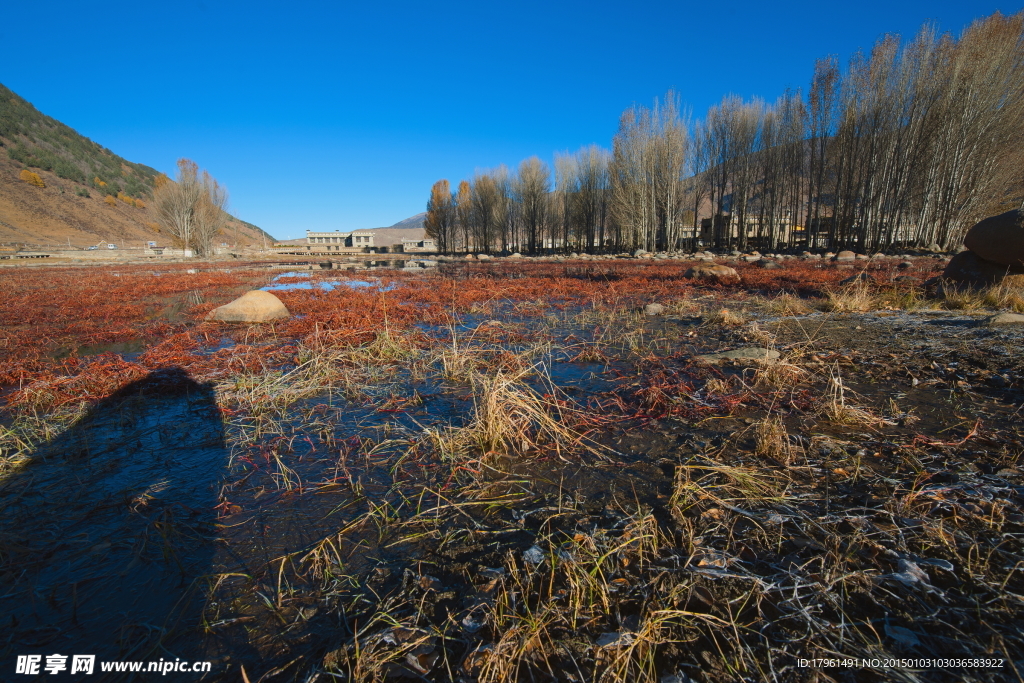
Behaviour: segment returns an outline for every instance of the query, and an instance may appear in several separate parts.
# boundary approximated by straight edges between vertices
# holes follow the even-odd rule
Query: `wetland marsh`
[[[4,662],[20,654],[89,651],[110,659],[212,660],[211,681],[989,681],[1016,680],[1022,661],[1024,492],[1021,327],[987,327],[991,307],[1021,307],[1009,292],[928,294],[923,283],[943,266],[934,258],[858,263],[873,280],[839,284],[852,274],[828,262],[787,259],[778,270],[737,262],[741,283],[707,284],[684,277],[687,260],[518,261],[457,262],[429,272],[269,271],[260,265],[9,269],[0,273],[7,297],[0,334],[0,383],[5,403],[0,428],[0,564]],[[293,315],[274,324],[232,325],[203,321],[210,309],[261,286],[275,292]],[[999,659],[1001,668],[813,668],[800,659],[941,657]],[[718,361],[707,354],[753,347],[765,358]],[[647,303],[662,304],[662,315],[644,315]]]

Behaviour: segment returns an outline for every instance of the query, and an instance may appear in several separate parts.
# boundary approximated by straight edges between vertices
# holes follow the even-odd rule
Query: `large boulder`
[[[965,246],[979,257],[989,262],[1006,266],[1015,266],[1024,267],[1024,214],[1019,210],[1012,210],[1005,213],[984,219],[972,227],[967,233],[964,239]]]
[[[990,261],[982,258],[972,251],[964,251],[954,256],[947,264],[942,275],[942,280],[948,283],[973,288],[979,288],[1001,283],[1009,286],[1020,287],[1024,286],[1024,266],[1007,265]]]
[[[283,303],[272,293],[260,290],[254,290],[246,293],[237,299],[213,310],[207,314],[206,319],[228,322],[241,322],[246,323],[265,322],[277,319],[290,317],[290,313]]]
[[[739,281],[739,276],[736,270],[730,267],[718,264],[699,264],[691,267],[684,273],[684,277],[695,279],[707,280],[716,282]]]

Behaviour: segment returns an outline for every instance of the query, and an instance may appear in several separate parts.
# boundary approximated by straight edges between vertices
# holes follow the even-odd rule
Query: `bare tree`
[[[158,223],[185,248],[191,248],[196,256],[205,257],[212,253],[213,240],[223,229],[226,217],[227,191],[207,171],[200,172],[196,163],[187,159],[181,159],[177,162],[178,172],[175,181],[164,180],[158,184],[154,192],[153,203]]]
[[[221,233],[226,223],[227,191],[205,169],[201,174],[200,180],[201,192],[199,201],[195,211],[195,229],[192,242],[195,254],[201,257],[210,256],[213,252],[213,243],[217,235]]]
[[[455,197],[456,209],[457,243],[452,250],[469,250],[472,238],[473,213],[472,188],[468,181],[461,180]]]
[[[202,194],[202,187],[199,180],[198,165],[194,162],[184,158],[177,161],[178,170],[176,180],[165,179],[158,183],[153,196],[153,205],[158,223],[185,248],[191,248],[196,228],[196,210]]]
[[[549,243],[565,250],[591,250],[612,241],[621,248],[674,249],[680,246],[684,220],[717,246],[748,247],[749,241],[774,250],[808,237],[811,246],[848,247],[871,250],[904,244],[953,246],[972,222],[998,207],[1008,188],[1021,182],[1024,152],[1018,143],[1024,118],[1024,11],[1007,17],[998,13],[972,23],[957,39],[925,27],[907,44],[897,35],[882,36],[868,54],[856,53],[843,72],[834,58],[818,59],[806,99],[798,92],[788,92],[772,105],[728,95],[693,126],[684,125],[674,93],[650,108],[634,106],[622,114],[610,157],[596,147],[555,156],[555,190],[547,193],[548,173],[535,158],[523,163],[516,178],[501,169],[478,176],[457,199],[459,228],[482,249],[515,244],[532,252]]]
[[[457,222],[457,216],[456,201],[451,192],[449,183],[447,179],[443,179],[436,182],[432,187],[430,197],[427,204],[427,213],[424,223],[426,234],[435,240],[438,250],[444,253],[451,251]]]
[[[621,230],[620,237],[631,247],[640,247],[647,250],[676,248],[683,215],[683,173],[686,167],[687,133],[681,119],[676,95],[670,92],[662,105],[656,100],[653,108],[633,107],[621,116],[619,130],[614,139],[611,167],[611,213]]]
[[[548,217],[548,193],[550,189],[550,171],[544,163],[535,156],[520,163],[518,175],[516,179],[514,193],[520,206],[519,214],[522,228],[522,243],[518,246],[531,254],[537,253],[543,237]]]
[[[469,215],[473,248],[477,250],[489,253],[493,248],[498,235],[499,223],[502,218],[501,213],[501,198],[498,183],[490,173],[478,173],[473,180],[472,186]]]

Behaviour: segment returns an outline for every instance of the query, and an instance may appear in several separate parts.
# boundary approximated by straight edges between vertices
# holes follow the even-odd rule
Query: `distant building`
[[[429,238],[417,239],[403,238],[401,241],[401,250],[403,253],[426,252],[436,252],[436,245],[434,240]]]
[[[359,230],[348,232],[335,231],[325,232],[312,231],[306,230],[307,251],[327,252],[334,251],[338,252],[349,251],[364,251],[374,247],[374,232],[367,230]]]
[[[803,232],[803,227],[792,225],[789,219],[785,217],[776,218],[774,226],[768,225],[762,226],[757,216],[746,216],[744,234],[748,246],[775,249],[778,242],[788,243],[792,237]],[[733,242],[739,239],[741,231],[739,217],[734,214],[701,219],[699,237],[704,245],[710,245],[714,243],[716,238],[728,242]],[[770,244],[772,236],[777,244]]]

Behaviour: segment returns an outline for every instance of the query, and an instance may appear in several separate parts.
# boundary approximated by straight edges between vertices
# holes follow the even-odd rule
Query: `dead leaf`
[[[728,567],[730,558],[723,553],[715,550],[703,550],[695,558],[699,567],[705,567],[724,568]]]

